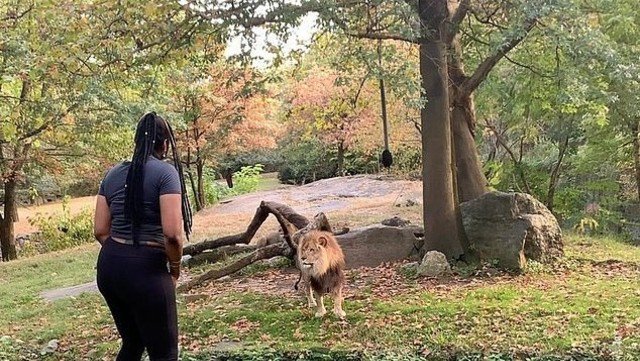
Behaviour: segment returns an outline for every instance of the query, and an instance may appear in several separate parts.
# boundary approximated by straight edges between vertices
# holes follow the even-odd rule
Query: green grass
[[[257,191],[267,191],[276,189],[282,186],[278,178],[278,173],[265,173],[261,175],[260,180],[257,187]]]
[[[247,292],[241,293],[229,291],[218,296],[189,301],[181,296],[179,306],[181,342],[186,359],[199,360],[211,359],[214,352],[221,359],[267,360],[266,355],[272,355],[272,359],[328,359],[325,351],[308,351],[319,349],[345,351],[332,359],[350,359],[355,351],[373,355],[368,359],[415,360],[426,354],[433,358],[454,354],[472,360],[478,354],[493,354],[495,360],[509,360],[516,352],[529,354],[566,355],[584,351],[590,354],[632,360],[640,354],[640,249],[619,239],[603,237],[591,238],[569,235],[566,239],[566,260],[556,267],[543,267],[525,275],[511,278],[481,279],[466,285],[441,283],[440,287],[429,289],[412,287],[398,296],[379,298],[368,295],[346,300],[347,322],[341,322],[332,316],[316,319],[299,296],[285,297]],[[0,265],[0,359],[33,359],[50,339],[60,339],[60,350],[44,359],[70,360],[112,357],[117,350],[118,343],[109,313],[100,296],[94,293],[48,303],[37,297],[42,290],[81,283],[93,279],[97,246],[84,246],[79,248]],[[221,357],[213,348],[221,341],[235,342],[243,349]],[[307,350],[303,356],[296,354],[287,356],[286,350]]]
[[[597,261],[616,260],[631,262],[640,263],[640,246],[632,244],[620,237],[602,237],[592,238],[573,234],[569,234],[565,239],[565,253],[568,258],[584,258]]]

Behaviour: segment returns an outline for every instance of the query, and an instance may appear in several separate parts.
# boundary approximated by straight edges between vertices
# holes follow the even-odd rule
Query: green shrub
[[[336,162],[331,152],[324,143],[316,139],[311,139],[313,140],[284,142],[284,146],[281,149],[283,164],[279,170],[278,178],[282,183],[297,184],[306,184],[321,179],[330,178],[334,176],[337,168]]]
[[[323,179],[335,177],[341,175],[338,171],[338,156],[336,147],[330,147],[326,144],[316,139],[302,141],[298,140],[291,142],[285,142],[283,147],[280,150],[283,162],[278,172],[278,178],[282,183],[297,184],[304,184]],[[379,168],[378,161],[378,156],[375,152],[356,149],[349,149],[344,152],[343,163],[343,171],[344,175],[351,175],[373,173],[378,172]]]
[[[204,175],[204,196],[206,205],[213,205],[219,203],[222,199],[252,192],[257,190],[263,168],[261,164],[243,167],[238,171],[233,174],[234,188],[228,188],[226,183],[222,183],[216,179],[214,175],[210,173]],[[194,204],[192,187],[186,187],[192,204]]]
[[[39,232],[34,235],[35,239],[26,242],[23,248],[25,253],[43,253],[60,250],[77,246],[82,244],[94,242],[95,240],[93,233],[93,218],[91,210],[84,210],[72,216],[69,207],[69,202],[70,198],[68,196],[63,199],[62,206],[62,213],[54,215],[47,215],[37,214],[34,218],[29,220],[32,225],[38,228]]]
[[[422,175],[422,155],[420,147],[412,146],[399,146],[396,150],[392,150],[393,158],[393,171],[407,177],[415,179],[421,179]]]
[[[281,156],[277,150],[266,149],[230,155],[224,157],[215,168],[215,172],[222,173],[229,169],[233,172],[239,171],[244,167],[259,164],[263,165],[263,172],[277,172],[282,163],[282,159]]]
[[[256,191],[260,180],[260,175],[263,171],[263,165],[257,164],[253,166],[244,166],[238,171],[233,174],[234,186],[231,190],[233,191],[234,195],[244,194]]]

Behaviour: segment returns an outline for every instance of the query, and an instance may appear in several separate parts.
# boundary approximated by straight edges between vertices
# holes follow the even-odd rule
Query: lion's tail
[[[294,283],[294,288],[297,292],[299,289],[299,287],[298,286],[302,278],[302,272],[299,273],[299,278],[295,284]]]

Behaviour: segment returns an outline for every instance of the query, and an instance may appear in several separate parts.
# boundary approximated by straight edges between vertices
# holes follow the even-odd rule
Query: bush
[[[205,174],[204,179],[204,194],[206,205],[212,205],[216,204],[222,199],[234,196],[248,193],[256,191],[260,180],[260,175],[263,171],[263,167],[260,163],[255,165],[243,167],[238,171],[233,174],[234,187],[230,188],[216,180],[213,174]],[[193,193],[191,187],[188,187],[188,192],[193,204]]]
[[[282,183],[297,184],[304,184],[316,181],[322,179],[330,178],[342,175],[338,173],[338,156],[336,147],[329,147],[324,143],[316,139],[303,141],[287,142],[280,150],[283,163],[280,168],[278,174],[278,178]],[[379,172],[378,155],[373,152],[353,149],[344,151],[343,168],[344,175],[350,175],[374,173]]]
[[[399,147],[394,151],[392,153],[394,158],[392,167],[393,171],[409,178],[416,179],[421,179],[422,175],[422,155],[420,147],[408,146],[404,145]]]
[[[259,164],[263,166],[263,171],[268,173],[278,171],[282,163],[281,155],[275,150],[265,149],[244,153],[234,154],[225,157],[219,161],[219,163],[215,169],[218,173],[222,173],[227,170],[231,170],[233,172],[238,172],[244,167]]]
[[[279,170],[278,175],[279,180],[284,183],[295,184],[306,184],[321,179],[330,178],[334,176],[337,168],[335,160],[330,151],[325,144],[316,139],[306,141],[284,142],[285,146],[281,150],[283,164]]]
[[[93,218],[91,210],[85,210],[75,215],[71,215],[69,207],[69,198],[68,196],[63,199],[62,207],[64,211],[60,214],[46,216],[38,213],[34,218],[28,221],[40,231],[34,235],[34,239],[25,242],[25,244],[22,248],[21,253],[25,255],[55,251],[73,247],[87,243],[91,243],[95,241],[93,233]]]

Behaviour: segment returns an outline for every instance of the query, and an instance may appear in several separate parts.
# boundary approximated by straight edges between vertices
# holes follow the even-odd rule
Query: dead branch
[[[297,213],[290,207],[286,205],[274,202],[262,202],[258,208],[251,222],[245,232],[238,234],[205,241],[187,246],[183,249],[183,254],[194,256],[207,250],[238,244],[248,244],[255,235],[257,231],[267,218],[270,213],[275,215],[283,226],[282,218],[298,229],[303,228],[309,224],[308,219]]]
[[[311,222],[306,226],[300,229],[294,234],[293,238],[294,244],[298,245],[300,238],[312,230],[317,230],[329,232],[334,233],[325,214],[321,212],[317,214],[314,218],[312,222]]]
[[[248,252],[257,250],[260,247],[254,246],[243,245],[241,246],[225,246],[214,250],[201,253],[196,255],[189,259],[187,263],[188,267],[192,267],[206,263],[215,263],[228,258],[235,255]]]
[[[200,285],[206,281],[218,279],[236,272],[247,266],[260,260],[272,258],[278,256],[284,256],[291,257],[291,250],[285,242],[264,247],[258,249],[246,256],[223,268],[210,270],[199,276],[177,287],[177,292],[185,292],[196,286]]]

